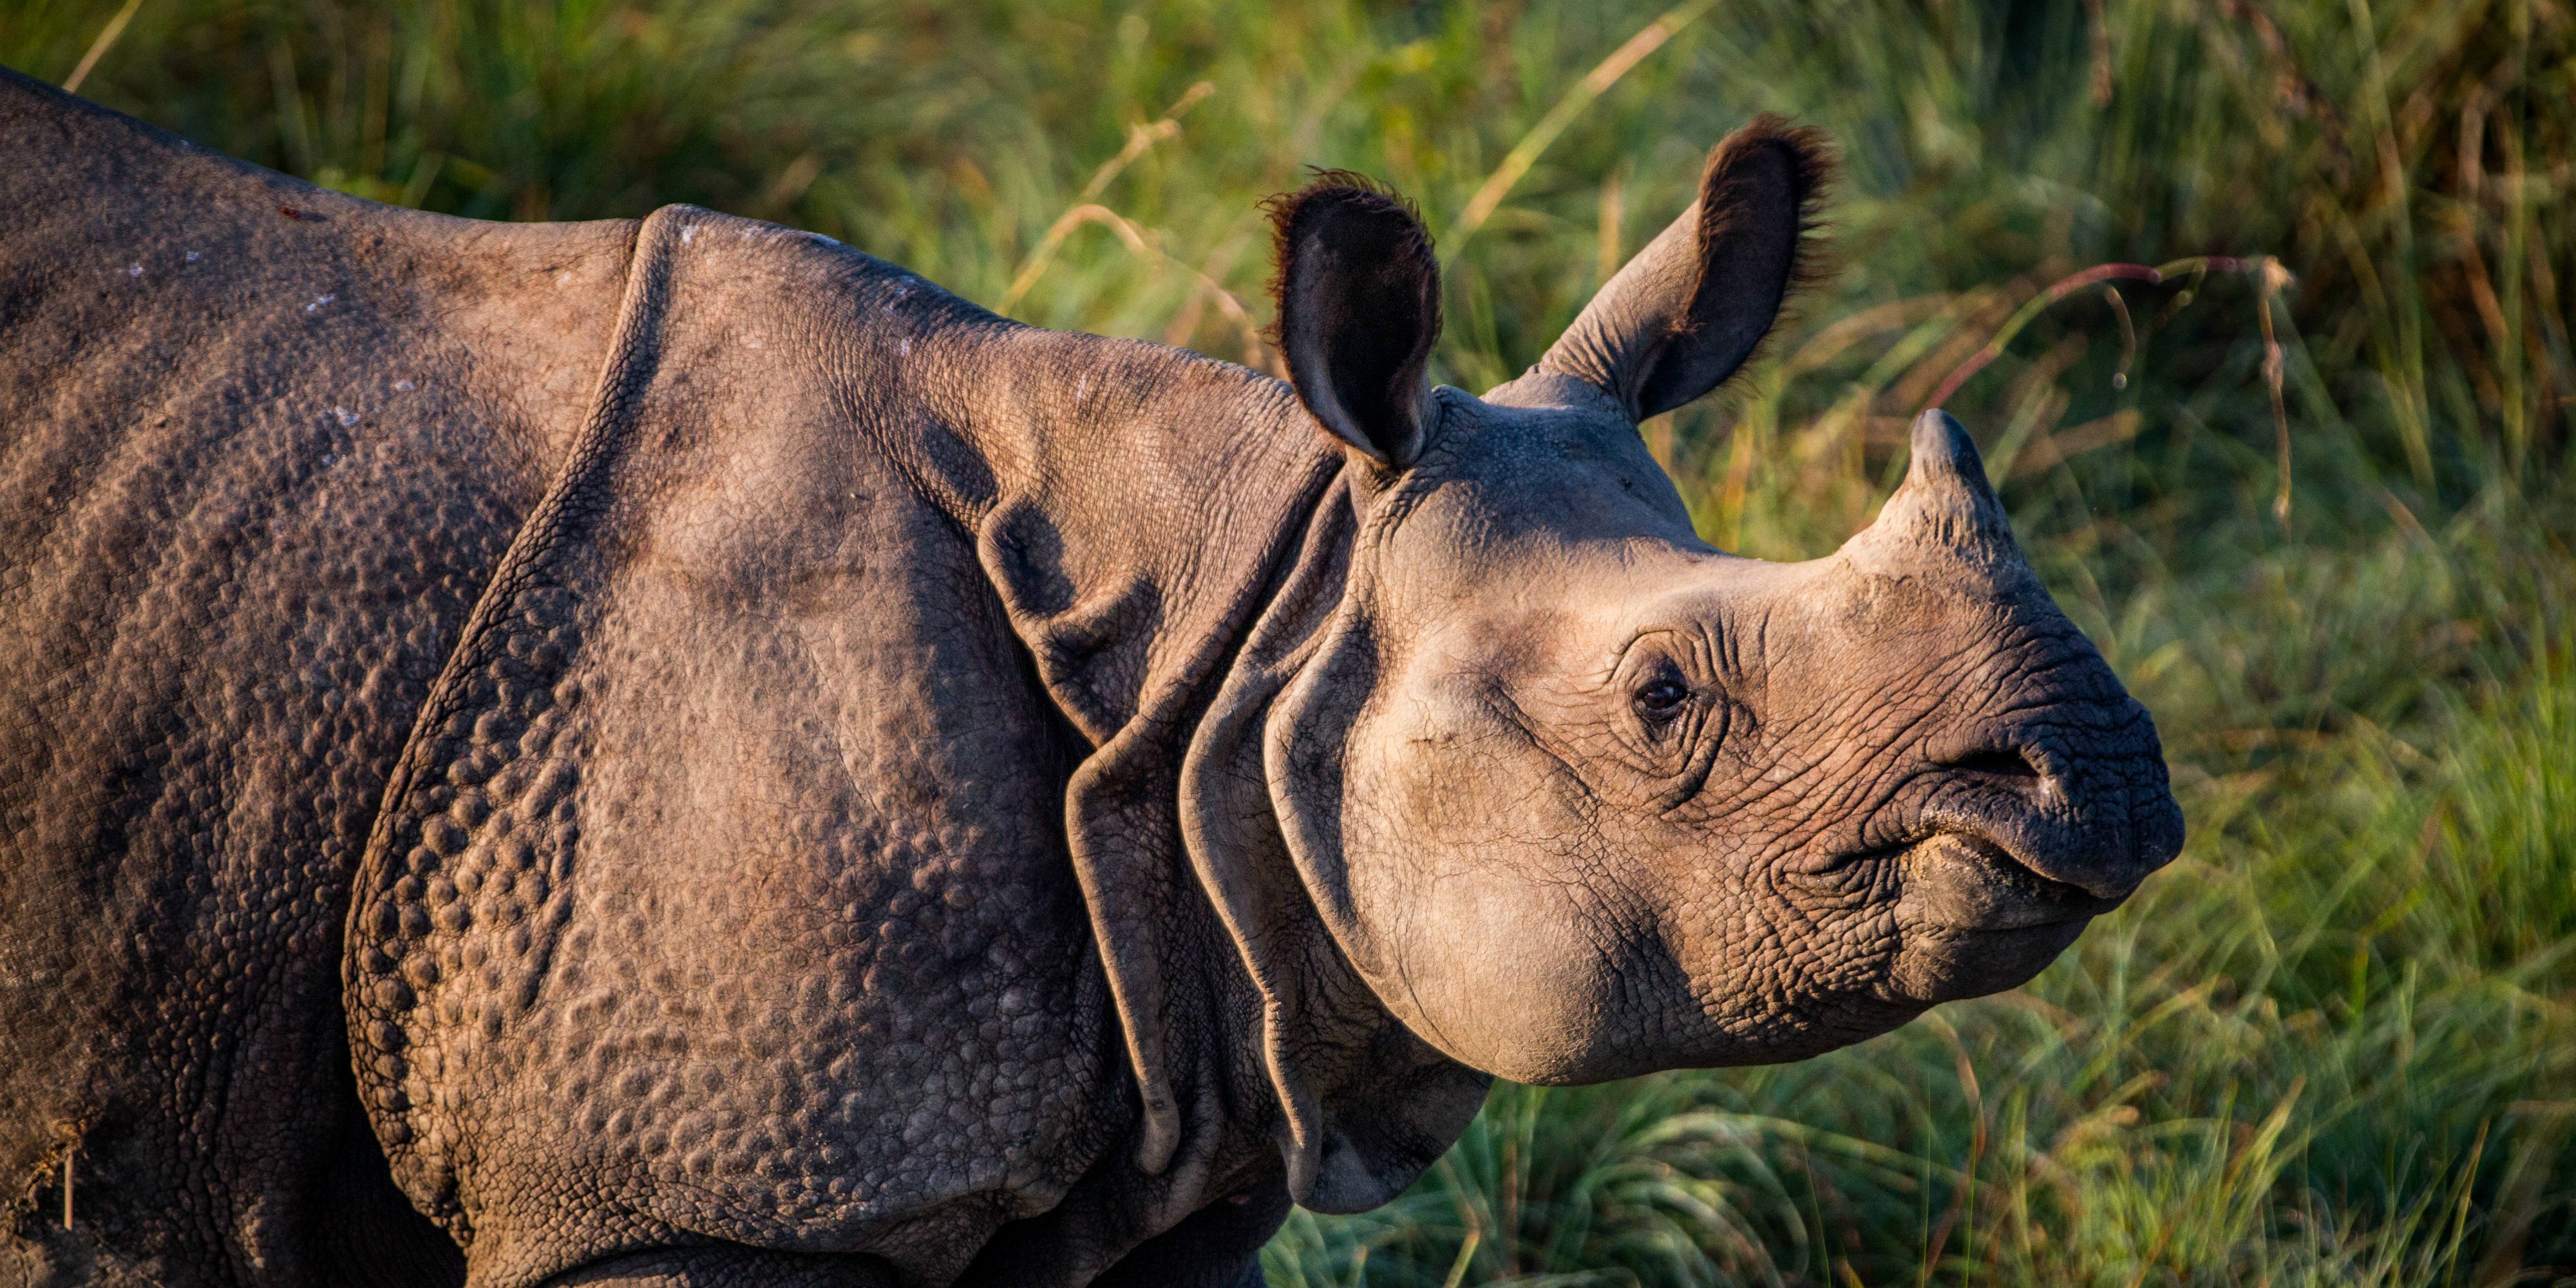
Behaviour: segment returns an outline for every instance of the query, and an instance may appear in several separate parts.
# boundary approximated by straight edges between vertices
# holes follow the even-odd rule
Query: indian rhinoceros
[[[1713,149],[1694,205],[1619,272],[1533,369],[1481,396],[1426,383],[1441,298],[1430,240],[1401,200],[1340,173],[1275,203],[1282,380],[1173,348],[1018,326],[829,239],[680,205],[624,222],[501,226],[377,206],[248,166],[14,75],[0,75],[0,1202],[0,1276],[16,1284],[604,1286],[1246,1284],[1291,1202],[1349,1212],[1393,1197],[1462,1132],[1494,1076],[1552,1084],[1809,1056],[2029,977],[2178,849],[2181,829],[2151,722],[2024,564],[1968,436],[1939,411],[1916,422],[1908,475],[1874,523],[1827,559],[1770,565],[1705,545],[1635,427],[1717,386],[1755,349],[1803,268],[1824,153],[1813,135],[1764,118]]]

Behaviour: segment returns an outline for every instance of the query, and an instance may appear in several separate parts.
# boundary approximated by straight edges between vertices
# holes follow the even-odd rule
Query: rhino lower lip
[[[2000,845],[1973,834],[1944,832],[1910,846],[1899,858],[1903,891],[1899,903],[1900,911],[1923,923],[1970,931],[2011,931],[2087,919],[2116,907],[2122,900],[2098,896],[2078,886],[2039,874]]]

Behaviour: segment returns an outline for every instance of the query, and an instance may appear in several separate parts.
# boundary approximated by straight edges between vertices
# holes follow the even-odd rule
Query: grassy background
[[[1863,522],[1897,475],[1903,421],[1970,354],[2004,343],[1950,403],[1979,435],[2027,544],[2066,607],[2158,715],[2192,831],[2185,857],[2034,984],[1799,1066],[1672,1074],[1581,1092],[1502,1087],[1461,1146],[1398,1204],[1355,1219],[1294,1218],[1265,1256],[1273,1284],[2500,1284],[2576,1277],[2576,557],[2570,438],[2576,19],[2561,0],[1729,0],[1728,4],[973,1],[140,0],[82,91],[241,155],[375,198],[500,219],[633,215],[681,199],[824,231],[1036,323],[1166,339],[1259,365],[1266,243],[1253,203],[1316,164],[1365,169],[1412,193],[1442,236],[1450,320],[1437,377],[1478,389],[1529,364],[1615,265],[1685,204],[1702,150],[1762,109],[1828,127],[1846,154],[1832,229],[1843,267],[1726,394],[1646,427],[1713,541],[1775,558],[1819,555]],[[63,80],[123,5],[0,0],[0,63]],[[2026,301],[2085,266],[2214,255],[2248,265],[2077,290],[2002,335]]]

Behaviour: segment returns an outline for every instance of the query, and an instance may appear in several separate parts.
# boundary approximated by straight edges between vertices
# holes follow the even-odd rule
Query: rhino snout
[[[2059,890],[2043,891],[2038,903],[2091,915],[2115,907],[2179,852],[2183,825],[2151,723],[2143,709],[2125,700],[2109,726],[2108,746],[2067,748],[2063,739],[2029,729],[2009,730],[1938,757],[1933,772],[1937,783],[1924,814],[1925,831],[1967,838],[1963,849],[1988,869],[2020,869],[2005,875],[2004,885],[2024,889],[2034,881]]]

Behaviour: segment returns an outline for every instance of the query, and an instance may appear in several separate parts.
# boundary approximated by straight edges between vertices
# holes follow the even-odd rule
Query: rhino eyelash
[[[1669,726],[1684,714],[1694,695],[1689,686],[1672,677],[1660,677],[1636,689],[1631,696],[1631,705],[1638,715],[1650,725]]]

